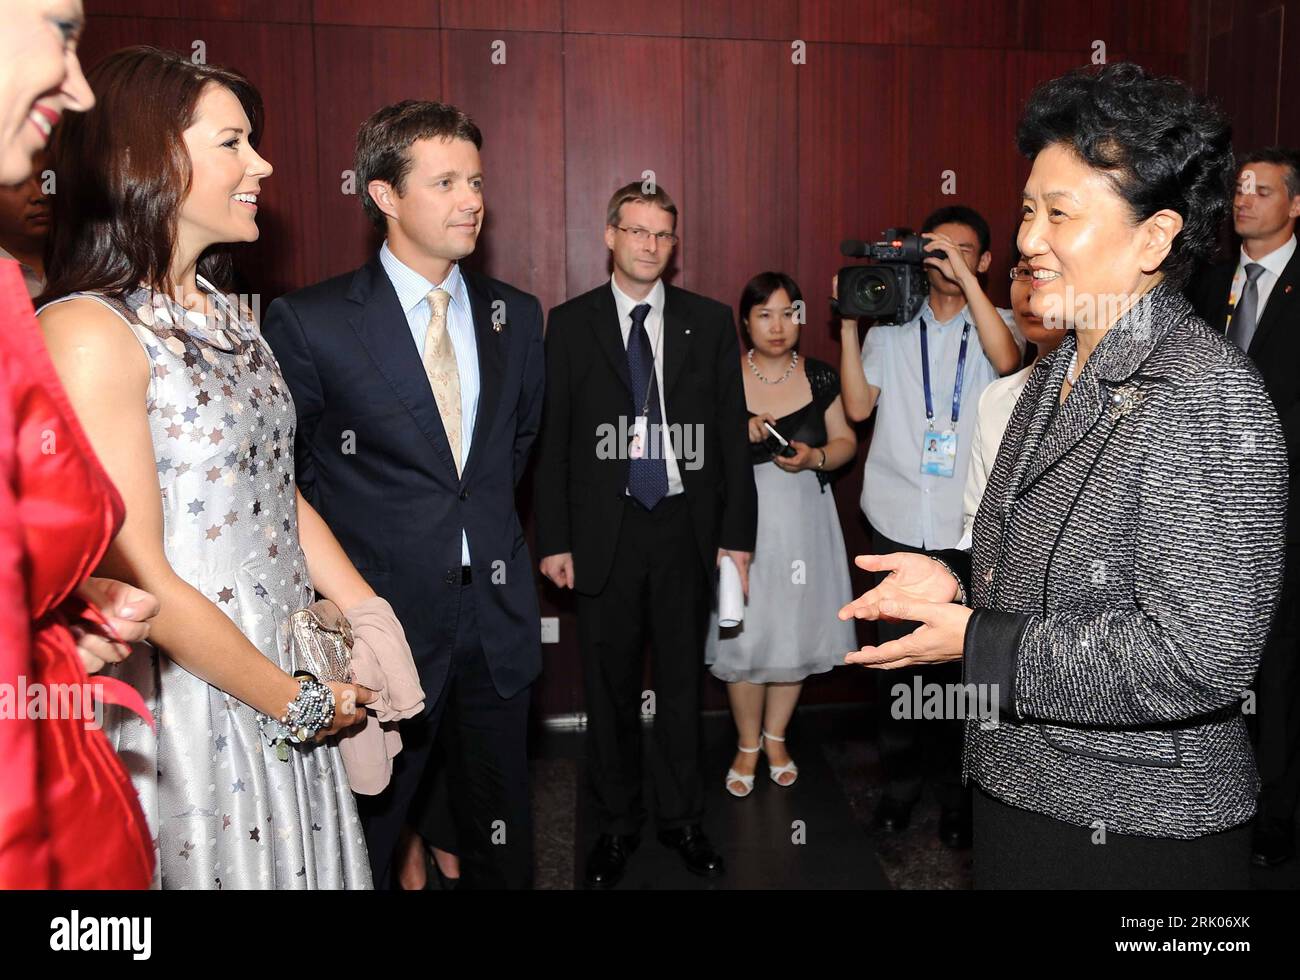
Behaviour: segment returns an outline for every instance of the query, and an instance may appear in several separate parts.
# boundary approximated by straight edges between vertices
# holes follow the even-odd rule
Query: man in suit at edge
[[[1233,211],[1234,231],[1242,239],[1239,256],[1211,267],[1190,283],[1186,291],[1200,316],[1248,353],[1257,368],[1280,417],[1288,449],[1290,480],[1286,558],[1282,595],[1255,682],[1257,695],[1256,754],[1262,783],[1252,849],[1254,863],[1263,866],[1279,864],[1295,855],[1295,815],[1300,788],[1300,370],[1300,261],[1294,227],[1300,212],[1300,155],[1294,150],[1271,146],[1245,156],[1239,168]]]
[[[280,298],[269,307],[264,328],[297,403],[297,480],[368,582],[392,604],[410,642],[426,697],[424,714],[401,724],[403,743],[389,787],[377,797],[359,797],[377,889],[393,887],[393,853],[441,723],[447,742],[449,792],[456,815],[464,887],[529,888],[533,873],[526,742],[529,687],[540,671],[540,628],[535,579],[513,496],[540,422],[544,379],[541,310],[537,298],[459,265],[474,249],[484,216],[480,131],[466,114],[451,105],[408,100],[379,109],[362,125],[357,138],[357,173],[365,212],[387,237],[380,251],[361,269]]]
[[[546,336],[547,394],[534,484],[541,572],[558,587],[575,589],[588,724],[587,775],[599,823],[599,838],[584,871],[589,887],[612,887],[620,880],[646,814],[642,799],[640,721],[653,696],[654,734],[651,755],[660,842],[678,851],[690,871],[710,877],[724,873],[724,863],[701,830],[704,805],[699,756],[699,692],[713,579],[724,554],[736,563],[747,591],[747,570],[755,539],[757,507],[736,332],[729,309],[717,302],[661,282],[676,241],[677,208],[662,188],[633,183],[616,191],[607,208],[605,242],[613,257],[612,279],[550,311]],[[647,628],[653,655],[653,692],[642,692],[642,664]]]

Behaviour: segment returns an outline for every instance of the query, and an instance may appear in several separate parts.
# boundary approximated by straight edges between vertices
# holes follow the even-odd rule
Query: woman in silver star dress
[[[88,76],[99,103],[84,119],[65,121],[55,153],[60,182],[49,286],[41,318],[53,358],[93,444],[127,504],[127,520],[106,559],[109,573],[155,592],[163,606],[151,634],[155,650],[129,658],[118,674],[141,690],[156,716],[158,735],[138,719],[111,710],[105,725],[132,775],[156,842],[156,885],[165,888],[369,888],[371,879],[363,834],[337,745],[330,741],[274,747],[263,728],[266,716],[280,717],[298,693],[290,650],[289,616],[312,601],[314,587],[346,611],[373,596],[318,516],[297,494],[294,473],[295,408],[275,360],[247,307],[221,294],[229,267],[213,246],[257,239],[255,195],[272,168],[253,149],[260,127],[260,98],[242,76],[153,49],[135,48],[112,55]],[[368,690],[332,683],[338,705],[330,736],[364,717]]]

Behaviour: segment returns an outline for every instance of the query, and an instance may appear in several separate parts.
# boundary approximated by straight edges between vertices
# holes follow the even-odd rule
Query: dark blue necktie
[[[648,509],[653,509],[668,492],[667,468],[662,449],[661,415],[652,346],[644,324],[651,305],[643,303],[634,307],[631,312],[632,323],[627,346],[628,367],[632,392],[633,418],[639,417],[644,403],[648,422],[646,438],[641,458],[629,460],[628,490],[633,497]]]

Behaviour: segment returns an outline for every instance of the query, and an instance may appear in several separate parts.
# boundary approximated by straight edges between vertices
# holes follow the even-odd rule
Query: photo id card
[[[640,459],[644,456],[648,438],[648,418],[644,415],[640,415],[635,418],[629,448],[629,458],[634,459]]]
[[[940,432],[930,429],[924,435],[923,450],[921,466],[921,472],[925,474],[950,478],[954,476],[957,451],[957,433],[950,429]]]

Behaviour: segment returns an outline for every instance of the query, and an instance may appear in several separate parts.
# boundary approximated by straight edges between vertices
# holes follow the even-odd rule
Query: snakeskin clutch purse
[[[350,665],[353,636],[350,623],[336,604],[329,600],[320,600],[292,614],[291,621],[293,650],[295,669],[309,672],[322,682],[346,682],[350,680],[351,669]]]

